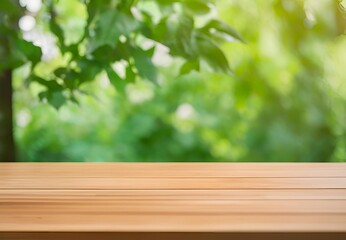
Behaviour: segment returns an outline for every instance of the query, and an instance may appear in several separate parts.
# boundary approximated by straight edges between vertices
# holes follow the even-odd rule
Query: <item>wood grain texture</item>
[[[162,239],[224,239],[242,235],[241,239],[254,239],[255,234],[266,239],[274,239],[279,235],[282,240],[285,233],[293,237],[288,239],[303,239],[309,236],[315,239],[338,239],[346,239],[346,164],[340,163],[118,163],[0,163],[0,239],[56,239],[59,234],[62,240],[87,233],[83,239],[101,239],[102,233],[105,239],[128,239],[135,234],[142,239],[158,239],[161,235]]]
[[[202,177],[211,177],[215,178],[232,177],[265,178],[275,177],[278,178],[296,178],[294,177],[317,178],[332,177],[334,178],[345,177],[345,168],[343,163],[1,163],[0,170],[0,176],[42,178],[53,178],[61,175],[65,178],[78,178],[82,177],[93,178],[120,178],[118,177],[135,178],[154,178],[176,178],[183,177],[187,178]]]

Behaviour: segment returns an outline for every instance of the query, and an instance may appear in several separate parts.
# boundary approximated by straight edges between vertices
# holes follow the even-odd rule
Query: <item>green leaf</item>
[[[60,45],[60,50],[64,53],[66,50],[64,33],[62,29],[58,23],[56,17],[57,19],[56,9],[55,11],[54,4],[51,2],[49,5],[50,19],[49,23],[49,27],[52,33],[57,37],[59,45]]]
[[[121,9],[123,11],[130,11],[131,7],[132,7],[136,4],[137,0],[127,0],[125,1],[120,1],[118,7],[118,9]]]
[[[171,55],[176,56],[181,56],[185,58],[192,59],[197,58],[198,54],[196,47],[194,25],[194,21],[192,17],[187,15],[171,15],[173,16],[163,18],[159,24],[155,26],[154,33],[155,31],[154,39],[170,48]]]
[[[226,23],[223,22],[218,20],[211,20],[200,30],[212,38],[215,33],[215,31],[226,35],[224,39],[229,41],[230,40],[229,37],[232,39],[238,40],[242,42],[245,42],[241,36],[236,30]]]
[[[88,50],[90,52],[92,52],[99,47],[104,45],[108,45],[114,48],[118,42],[120,36],[129,36],[133,32],[139,27],[139,22],[131,16],[123,13],[115,9],[110,9],[100,14],[99,14],[98,18],[95,24],[95,29],[89,30],[95,32],[90,36]]]
[[[39,95],[40,100],[42,101],[45,99],[47,100],[49,104],[53,106],[55,109],[59,110],[61,106],[63,106],[64,105],[66,101],[66,97],[63,95],[62,91],[42,91],[44,92],[40,92]]]
[[[48,97],[47,99],[50,104],[55,108],[58,110],[61,106],[63,106],[66,101],[66,99],[62,92],[60,91],[53,91],[55,92],[50,92],[48,93]]]
[[[180,71],[179,75],[184,75],[189,73],[194,70],[197,70],[197,72],[200,68],[200,64],[198,60],[194,61],[188,61],[184,64],[182,66],[180,69]]]
[[[201,0],[195,0],[193,1],[187,1],[183,3],[183,5],[186,9],[187,10],[193,14],[202,14],[200,15],[208,14],[210,11],[210,7],[208,3],[208,2]]]
[[[78,73],[75,71],[71,69],[67,68],[59,68],[54,71],[54,75],[59,78],[63,80],[64,82],[65,87],[66,87],[71,90],[75,89],[77,87],[78,83]]]
[[[94,60],[90,60],[86,58],[82,58],[77,61],[78,71],[79,72],[78,77],[79,85],[80,85],[86,82],[93,81],[96,77],[103,69],[103,65],[98,61]]]
[[[132,65],[128,65],[126,68],[126,80],[127,82],[131,82],[131,83],[135,81],[136,77],[136,75],[135,73],[132,69]]]
[[[208,39],[203,38],[199,38],[198,43],[199,50],[203,58],[215,71],[228,74],[232,74],[232,71],[230,70],[228,61],[222,50],[216,45],[211,41]]]
[[[29,79],[30,82],[36,82],[44,86],[50,91],[62,91],[64,87],[57,83],[57,81],[53,80],[47,80],[38,76],[34,75],[31,75]]]
[[[95,59],[98,61],[107,63],[116,61],[121,59],[119,54],[116,54],[115,50],[110,46],[108,45],[103,45],[99,47],[92,53],[94,59]]]
[[[196,54],[195,43],[195,39],[193,35],[194,23],[194,22],[193,18],[186,15],[183,15],[179,17],[179,24],[177,29],[175,35],[177,39],[178,45],[183,51],[186,57],[190,58],[194,58]]]
[[[79,57],[80,57],[79,48],[79,44],[70,44],[72,45],[68,45],[64,47],[65,52],[68,52],[72,54],[72,58],[75,59]]]
[[[12,14],[10,15],[16,14],[20,14],[22,8],[19,6],[18,1],[5,0],[1,0],[0,3],[0,13],[3,14]]]
[[[137,69],[140,76],[151,81],[156,82],[157,80],[157,74],[156,69],[151,59],[152,51],[150,48],[148,51],[146,51],[140,48],[134,48],[132,49],[132,53],[134,60],[135,66]]]
[[[25,41],[26,40],[20,39],[15,39],[13,44],[11,47],[12,53],[11,51],[11,56],[12,68],[16,68],[27,62],[31,62],[32,64],[32,68],[34,68],[37,63],[40,62],[42,53],[41,48],[37,46],[33,45],[33,43]]]
[[[41,91],[38,95],[41,102],[42,101],[48,98],[48,91],[44,91],[42,93]]]
[[[125,92],[125,88],[126,84],[125,80],[120,77],[113,69],[111,66],[109,66],[105,68],[107,75],[111,83],[120,93],[124,93]]]

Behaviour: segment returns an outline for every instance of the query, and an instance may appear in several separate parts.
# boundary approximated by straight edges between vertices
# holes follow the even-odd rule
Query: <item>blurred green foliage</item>
[[[246,43],[225,43],[222,48],[230,62],[233,73],[226,74],[210,71],[208,64],[201,66],[199,72],[195,71],[185,74],[184,69],[193,70],[197,63],[189,60],[187,66],[180,58],[172,59],[163,54],[157,58],[162,62],[157,74],[157,83],[137,79],[124,86],[124,92],[115,89],[105,73],[99,74],[96,81],[82,86],[78,98],[79,104],[70,102],[62,106],[58,111],[38,100],[36,96],[43,90],[41,85],[32,82],[29,89],[23,83],[23,77],[28,75],[30,66],[24,66],[16,71],[15,85],[16,135],[20,161],[274,161],[310,162],[331,161],[346,161],[346,77],[344,66],[346,59],[346,37],[344,33],[344,19],[340,12],[338,1],[328,0],[241,0],[218,0],[217,10],[224,21],[233,26],[242,34]],[[76,39],[84,24],[78,16],[70,18],[75,12],[70,0],[64,2],[68,5],[66,21],[62,24],[65,32],[71,32],[69,41]],[[36,67],[38,73],[45,74],[56,68],[64,59],[58,57]],[[144,79],[153,72],[145,66]],[[205,18],[197,18],[196,23],[205,24]],[[214,32],[213,37],[226,37]],[[138,64],[144,67],[145,61]]]

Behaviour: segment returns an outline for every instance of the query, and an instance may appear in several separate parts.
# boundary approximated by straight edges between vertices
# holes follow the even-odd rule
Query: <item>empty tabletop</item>
[[[316,239],[346,239],[346,164],[342,163],[0,163],[0,239],[171,239],[229,239],[234,236],[243,239],[305,239],[311,235]]]

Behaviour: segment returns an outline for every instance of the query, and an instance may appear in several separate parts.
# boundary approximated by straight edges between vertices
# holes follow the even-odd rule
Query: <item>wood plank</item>
[[[43,239],[49,239],[49,233],[66,234],[81,234],[85,232],[93,232],[96,240],[104,233],[140,233],[145,234],[166,233],[167,240],[178,234],[192,234],[190,239],[199,239],[195,236],[208,236],[212,233],[227,234],[218,236],[230,238],[235,234],[312,233],[339,234],[346,237],[346,164],[297,164],[285,163],[281,164],[243,163],[119,163],[93,164],[78,163],[19,163],[9,164],[0,164],[0,239],[10,237],[21,239],[19,233],[23,233],[24,239],[40,232]],[[178,239],[186,239],[186,235],[181,235]],[[130,235],[118,235],[126,238]]]
[[[346,163],[0,163],[0,179],[4,177],[40,178],[42,177],[47,178],[59,176],[64,176],[64,178],[97,177],[105,178],[132,177],[158,177],[162,178],[183,177],[183,178],[206,177],[222,178],[227,177],[285,177],[315,177],[319,178],[328,177],[346,177]]]
[[[137,200],[242,200],[240,199],[247,200],[251,199],[258,200],[272,199],[293,200],[303,199],[308,200],[321,200],[325,199],[344,200],[346,199],[346,189],[281,189],[277,190],[269,189],[254,190],[250,189],[242,190],[87,190],[45,190],[17,189],[15,190],[11,189],[9,190],[0,190],[0,197],[1,201],[13,201],[20,202],[40,200],[40,201],[61,200],[130,200],[136,199]]]
[[[48,214],[55,215],[65,215],[67,219],[74,214],[88,215],[92,216],[106,214],[118,215],[119,214],[179,214],[183,216],[191,214],[200,214],[204,215],[211,214],[221,215],[230,214],[319,214],[344,214],[346,217],[346,200],[314,200],[313,203],[309,200],[144,200],[140,199],[124,200],[55,200],[48,201],[34,200],[24,202],[12,200],[13,201],[4,201],[0,199],[0,214],[3,220],[0,220],[0,225],[6,219],[13,215],[17,217],[29,215],[44,215]]]
[[[97,214],[93,215],[87,214],[54,214],[6,215],[6,221],[3,214],[1,217],[0,232],[16,232],[29,231],[34,232],[38,231],[53,232],[140,232],[345,232],[346,226],[346,214],[240,214],[228,214],[224,215],[206,214],[141,214],[114,214]]]
[[[135,190],[144,189],[148,190],[153,189],[162,190],[197,189],[300,189],[309,188],[332,189],[346,189],[346,178],[260,178],[213,178],[209,177],[197,178],[125,178],[88,178],[84,177],[76,178],[65,178],[61,175],[60,177],[40,178],[14,178],[5,177],[0,180],[0,189],[89,189],[112,190]]]

